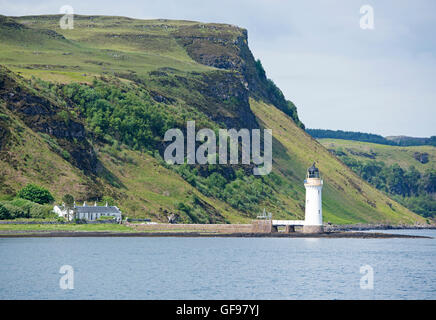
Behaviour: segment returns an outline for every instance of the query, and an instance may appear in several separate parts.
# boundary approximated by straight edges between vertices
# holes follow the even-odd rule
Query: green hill
[[[425,220],[370,186],[304,131],[295,107],[267,77],[259,60],[255,60],[249,49],[246,30],[230,25],[201,23],[189,21],[141,20],[119,17],[75,16],[73,31],[59,29],[59,16],[0,17],[0,138],[0,192],[3,198],[11,197],[26,183],[33,182],[49,189],[58,201],[66,193],[72,193],[77,200],[97,201],[106,195],[113,197],[128,217],[149,217],[156,221],[165,221],[168,214],[177,213],[182,221],[203,223],[216,222],[226,223],[249,221],[265,207],[277,218],[295,219],[304,217],[304,180],[306,168],[317,161],[325,181],[324,204],[325,220],[335,223],[421,223]],[[186,121],[195,119],[197,128],[270,128],[273,132],[273,172],[266,176],[252,176],[252,165],[191,165],[171,166],[162,161],[164,132],[171,127],[186,129]]]
[[[332,153],[337,156],[345,163],[364,179],[414,211],[426,217],[436,217],[436,147],[432,146],[411,146],[407,147],[397,146],[391,146],[371,143],[337,139],[321,139],[318,141]]]
[[[432,136],[427,138],[423,138],[406,136],[390,136],[384,137],[380,135],[376,134],[367,133],[352,131],[335,130],[321,129],[312,129],[306,128],[306,132],[307,132],[313,137],[317,139],[340,139],[374,143],[386,145],[403,146],[418,146],[425,145],[436,146],[436,136]]]
[[[381,161],[388,165],[398,164],[402,169],[407,169],[411,166],[413,166],[423,174],[426,170],[436,170],[436,147],[432,146],[410,146],[406,147],[400,146],[392,146],[373,143],[339,139],[319,139],[318,141],[329,150],[340,156],[344,154],[353,159],[361,161],[369,160],[376,161]]]

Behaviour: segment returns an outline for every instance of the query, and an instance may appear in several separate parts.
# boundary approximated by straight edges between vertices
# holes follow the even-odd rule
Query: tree
[[[11,217],[11,216],[8,210],[0,203],[0,220],[10,219]]]
[[[108,206],[114,206],[115,204],[115,200],[110,196],[103,196],[102,199],[103,204],[105,205],[107,202]]]
[[[64,203],[64,209],[67,210],[68,215],[66,219],[70,220],[70,213],[72,210],[72,215],[71,219],[74,220],[76,215],[76,214],[74,206],[74,201],[75,201],[73,196],[69,194],[65,194],[62,199]]]
[[[18,192],[17,196],[20,198],[29,200],[36,203],[43,204],[52,203],[54,200],[54,198],[48,190],[42,187],[38,186],[34,184],[28,184]]]
[[[73,196],[69,194],[65,194],[62,199],[66,206],[67,205],[72,207],[74,204],[74,198]]]
[[[406,172],[404,176],[407,187],[407,196],[416,195],[418,195],[419,190],[418,189],[421,176],[420,172],[413,166],[409,166],[409,171]]]
[[[427,169],[424,175],[423,176],[423,182],[422,180],[424,190],[429,194],[432,194],[436,192],[436,171],[432,169]]]
[[[395,163],[395,164],[389,167],[390,171],[389,175],[387,177],[387,183],[389,188],[389,192],[391,193],[400,195],[404,196],[408,193],[406,193],[406,189],[404,175],[404,171],[399,165]]]

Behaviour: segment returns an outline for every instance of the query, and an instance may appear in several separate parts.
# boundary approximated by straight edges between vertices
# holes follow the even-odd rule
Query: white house
[[[82,206],[78,206],[74,203],[74,207],[68,210],[65,208],[65,204],[59,206],[55,205],[53,210],[58,216],[63,217],[70,221],[74,218],[80,219],[91,220],[96,220],[102,216],[111,216],[120,222],[122,218],[120,209],[115,206],[108,206],[108,203],[104,206],[97,206],[96,202],[93,206],[88,206],[85,201]]]

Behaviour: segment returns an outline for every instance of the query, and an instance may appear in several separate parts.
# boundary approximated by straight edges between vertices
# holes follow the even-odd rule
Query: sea
[[[436,230],[390,230],[382,232],[430,236],[434,239],[410,238],[369,239],[299,238],[239,238],[205,237],[201,238],[179,237],[102,237],[0,238],[0,299],[61,299],[246,299],[436,299]]]

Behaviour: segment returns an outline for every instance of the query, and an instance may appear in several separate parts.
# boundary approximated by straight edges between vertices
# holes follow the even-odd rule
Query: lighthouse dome
[[[312,166],[308,168],[307,173],[307,177],[310,178],[320,178],[319,169],[316,167],[315,162],[314,162]]]

